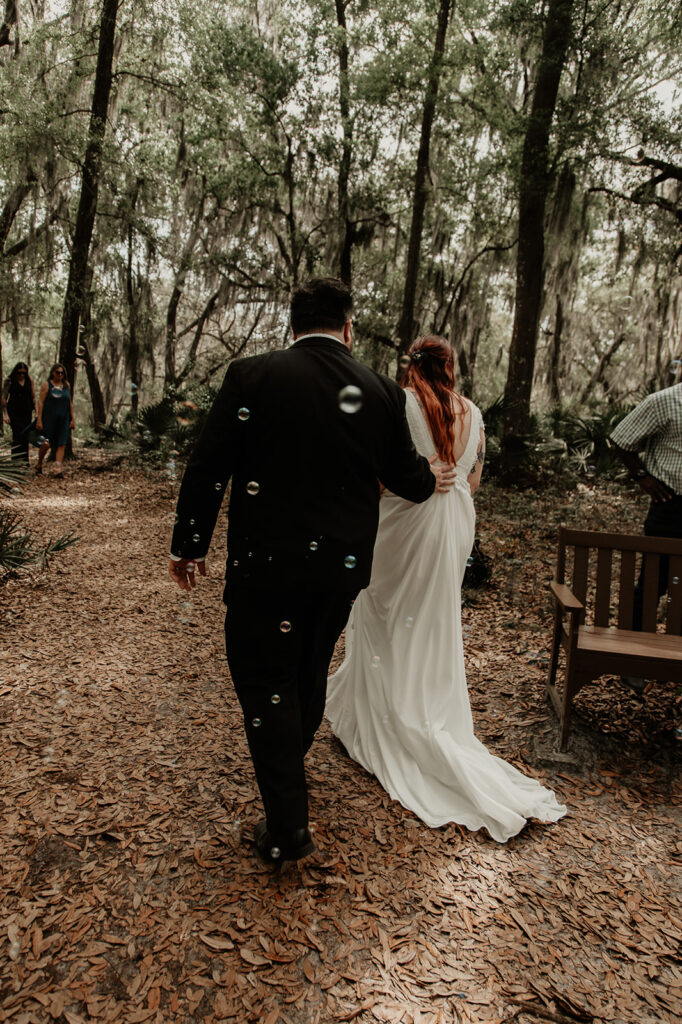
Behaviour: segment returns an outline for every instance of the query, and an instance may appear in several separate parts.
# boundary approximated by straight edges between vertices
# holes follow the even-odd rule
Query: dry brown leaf
[[[200,934],[201,941],[210,948],[216,951],[222,951],[234,949],[234,943],[224,937],[204,934]]]

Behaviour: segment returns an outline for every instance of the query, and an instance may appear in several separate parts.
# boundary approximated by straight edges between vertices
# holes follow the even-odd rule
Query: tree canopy
[[[216,0],[122,0],[115,14],[105,118],[100,117],[103,27],[117,5],[108,0],[6,3],[0,38],[0,319],[5,361],[28,358],[40,372],[69,351],[87,371],[95,423],[114,422],[170,389],[216,382],[230,359],[284,344],[290,288],[311,274],[336,274],[351,282],[357,307],[356,332],[361,357],[386,373],[395,373],[400,353],[418,333],[443,333],[457,350],[461,388],[485,406],[507,390],[522,428],[531,409],[601,407],[680,380],[682,216],[680,8],[658,0],[502,0],[391,0],[238,0],[228,5]],[[547,106],[547,34],[560,10],[561,62],[553,67],[555,93]],[[84,260],[79,217],[88,187],[94,221]],[[529,317],[522,306],[532,258],[535,301]],[[74,266],[82,272],[77,308],[72,306]],[[85,373],[76,398],[86,401]]]

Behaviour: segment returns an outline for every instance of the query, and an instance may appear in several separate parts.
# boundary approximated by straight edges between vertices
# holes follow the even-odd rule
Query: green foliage
[[[193,391],[199,381],[213,384],[229,359],[283,345],[285,337],[291,285],[313,273],[337,273],[347,225],[350,232],[359,355],[392,373],[392,348],[402,298],[421,115],[438,5],[434,0],[364,0],[345,4],[345,31],[332,0],[285,0],[255,5],[249,0],[140,0],[121,7],[115,84],[103,155],[85,339],[100,378],[110,429],[130,429],[145,455],[185,449],[192,438],[163,399],[170,389]],[[643,0],[638,4],[598,6],[577,18],[552,130],[544,306],[541,318],[534,400],[538,413],[560,402],[584,416],[589,404],[625,402],[648,382],[665,387],[680,335],[678,198],[674,176],[658,182],[656,162],[679,166],[682,113],[672,87],[680,75],[679,5]],[[519,159],[547,6],[535,0],[460,0],[453,9],[433,130],[415,331],[443,333],[456,345],[466,387],[487,404],[503,389],[512,324]],[[55,357],[89,114],[100,4],[84,0],[63,19],[52,5],[22,5],[22,50],[16,57],[5,50],[0,67],[0,225],[0,305],[6,361],[31,356],[38,380]],[[340,54],[348,47],[347,116],[342,122]],[[83,373],[76,390],[78,424],[89,414]],[[557,301],[564,312],[561,330],[556,327]]]
[[[187,392],[169,389],[160,402],[145,406],[140,412],[134,425],[134,440],[140,455],[146,460],[159,465],[165,463],[171,455],[187,456],[201,431],[216,394],[215,389],[206,386],[194,388]]]
[[[47,568],[51,556],[66,549],[77,541],[78,537],[72,532],[41,545],[31,531],[27,529],[20,515],[3,506],[0,510],[0,585],[17,576],[22,569],[38,564]],[[13,490],[26,474],[26,467],[12,460],[10,455],[0,451],[0,489]]]

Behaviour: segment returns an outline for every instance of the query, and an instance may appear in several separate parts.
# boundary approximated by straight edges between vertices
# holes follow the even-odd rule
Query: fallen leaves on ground
[[[345,754],[324,725],[308,760],[317,855],[276,875],[253,859],[248,840],[261,810],[223,651],[221,585],[225,521],[216,529],[209,570],[189,602],[167,577],[167,545],[175,509],[171,483],[126,467],[103,473],[108,455],[90,451],[69,467],[66,479],[34,478],[13,502],[40,536],[75,530],[82,540],[43,571],[0,590],[1,859],[3,882],[0,911],[0,1020],[22,1024],[252,1021],[267,1024],[326,1024],[337,1021],[435,1024],[546,1020],[652,1024],[675,1019],[681,1003],[679,869],[682,852],[674,810],[679,797],[673,729],[679,710],[674,687],[662,685],[640,698],[609,679],[580,693],[569,753],[556,754],[557,725],[543,695],[550,606],[545,582],[551,577],[558,520],[626,531],[641,528],[644,502],[611,483],[564,494],[514,494],[483,487],[477,501],[482,548],[494,558],[493,588],[471,596],[464,615],[469,682],[478,735],[498,754],[555,788],[570,814],[553,827],[533,823],[504,846],[454,825],[432,831],[398,805]]]

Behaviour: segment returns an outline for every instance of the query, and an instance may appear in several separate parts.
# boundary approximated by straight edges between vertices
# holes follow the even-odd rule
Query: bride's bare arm
[[[480,427],[480,438],[475,461],[471,471],[469,474],[468,479],[472,496],[478,488],[480,484],[485,456],[485,435],[484,428]]]

